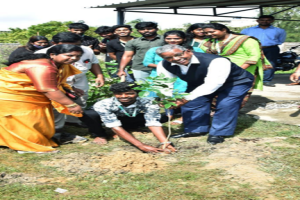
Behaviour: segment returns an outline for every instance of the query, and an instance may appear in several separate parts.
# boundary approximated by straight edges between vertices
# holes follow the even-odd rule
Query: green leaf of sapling
[[[164,106],[167,110],[168,109],[173,105],[169,104],[164,104]]]
[[[178,105],[172,102],[168,103],[171,104],[172,106],[176,106]]]
[[[140,93],[139,91],[139,96],[142,97],[147,97],[150,93],[147,91],[141,91]]]

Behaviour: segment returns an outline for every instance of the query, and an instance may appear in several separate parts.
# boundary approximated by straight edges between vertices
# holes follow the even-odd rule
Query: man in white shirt
[[[186,92],[190,94],[183,99],[176,101],[177,107],[181,106],[184,126],[184,133],[171,136],[172,138],[189,137],[194,137],[204,135],[209,132],[207,142],[213,144],[222,143],[224,140],[223,136],[229,136],[233,135],[236,126],[239,108],[242,101],[248,90],[251,88],[254,78],[250,73],[231,62],[226,58],[210,54],[200,53],[193,52],[179,45],[166,45],[157,49],[156,53],[165,59],[157,65],[157,74],[163,74],[169,78],[178,77],[187,82],[188,84]],[[210,128],[210,107],[212,99],[217,96],[216,112]]]

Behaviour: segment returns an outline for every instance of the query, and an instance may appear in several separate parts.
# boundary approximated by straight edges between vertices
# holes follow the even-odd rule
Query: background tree
[[[70,21],[63,22],[55,21],[51,21],[44,23],[30,26],[28,29],[12,28],[10,28],[11,32],[7,33],[1,33],[0,36],[0,43],[20,43],[21,45],[25,45],[28,41],[28,40],[31,36],[40,35],[47,37],[50,40],[56,33],[68,31],[68,25],[74,22]],[[97,27],[90,27],[90,28],[85,34],[89,36],[101,39],[98,34],[94,33]]]
[[[300,22],[298,21],[289,21],[275,20],[275,23],[274,21],[273,26],[278,27],[284,29],[287,33],[287,37],[286,42],[299,42],[300,38],[299,25]],[[274,19],[281,19],[296,20],[300,20],[300,7],[296,7],[277,14],[272,15],[276,18]],[[263,9],[264,13],[264,15],[270,15],[274,13],[278,12],[284,9],[289,8],[287,7],[267,7]]]
[[[139,18],[134,20],[133,20],[126,23],[126,25],[130,25],[132,28],[132,34],[131,35],[135,37],[140,37],[141,36],[134,27],[136,24],[143,21],[144,20]]]

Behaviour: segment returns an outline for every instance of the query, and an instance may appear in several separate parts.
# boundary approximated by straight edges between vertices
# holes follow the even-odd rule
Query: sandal
[[[299,82],[295,82],[295,83],[286,84],[286,86],[291,86],[300,85],[300,83]]]

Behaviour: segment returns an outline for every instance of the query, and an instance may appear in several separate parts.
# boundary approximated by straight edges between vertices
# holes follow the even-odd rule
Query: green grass
[[[280,199],[300,199],[300,163],[299,150],[300,140],[298,139],[292,141],[298,144],[298,148],[278,147],[273,147],[277,153],[271,157],[262,161],[264,164],[264,168],[267,172],[272,174],[276,177],[273,186],[275,191],[275,195]]]
[[[260,170],[272,175],[275,181],[265,188],[257,188],[249,183],[224,178],[228,173],[222,169],[203,169],[210,162],[206,160],[219,146],[208,147],[205,141],[206,137],[192,139],[177,145],[182,147],[179,152],[169,155],[161,156],[162,159],[175,159],[162,170],[145,173],[106,174],[100,175],[92,172],[88,174],[71,174],[54,167],[45,166],[40,162],[51,160],[57,156],[62,157],[71,153],[77,152],[89,155],[96,153],[110,154],[117,148],[124,151],[136,149],[127,143],[121,140],[110,141],[107,146],[87,145],[64,145],[58,148],[63,152],[58,155],[52,155],[18,154],[14,151],[4,148],[0,148],[0,174],[4,172],[7,174],[22,173],[50,180],[45,182],[39,182],[28,184],[26,182],[10,183],[0,177],[0,191],[1,199],[21,200],[25,199],[34,200],[72,199],[76,200],[89,199],[97,199],[110,200],[114,199],[143,200],[169,199],[180,200],[200,200],[204,199],[215,200],[236,200],[264,200],[272,196],[276,199],[300,199],[300,160],[299,151],[300,139],[291,137],[298,133],[299,127],[270,122],[260,121],[242,114],[239,119],[235,137],[245,138],[288,137],[284,142],[285,146],[274,146],[267,144],[260,144],[272,149],[273,153],[268,156],[259,157]],[[156,145],[157,141],[148,134],[136,134],[137,138],[148,144]],[[67,131],[76,134],[86,136],[87,129],[67,127]],[[67,193],[61,194],[54,192],[56,188],[68,189]],[[142,129],[143,133],[148,129]],[[203,151],[208,148],[209,152]],[[240,142],[239,146],[244,145]]]

